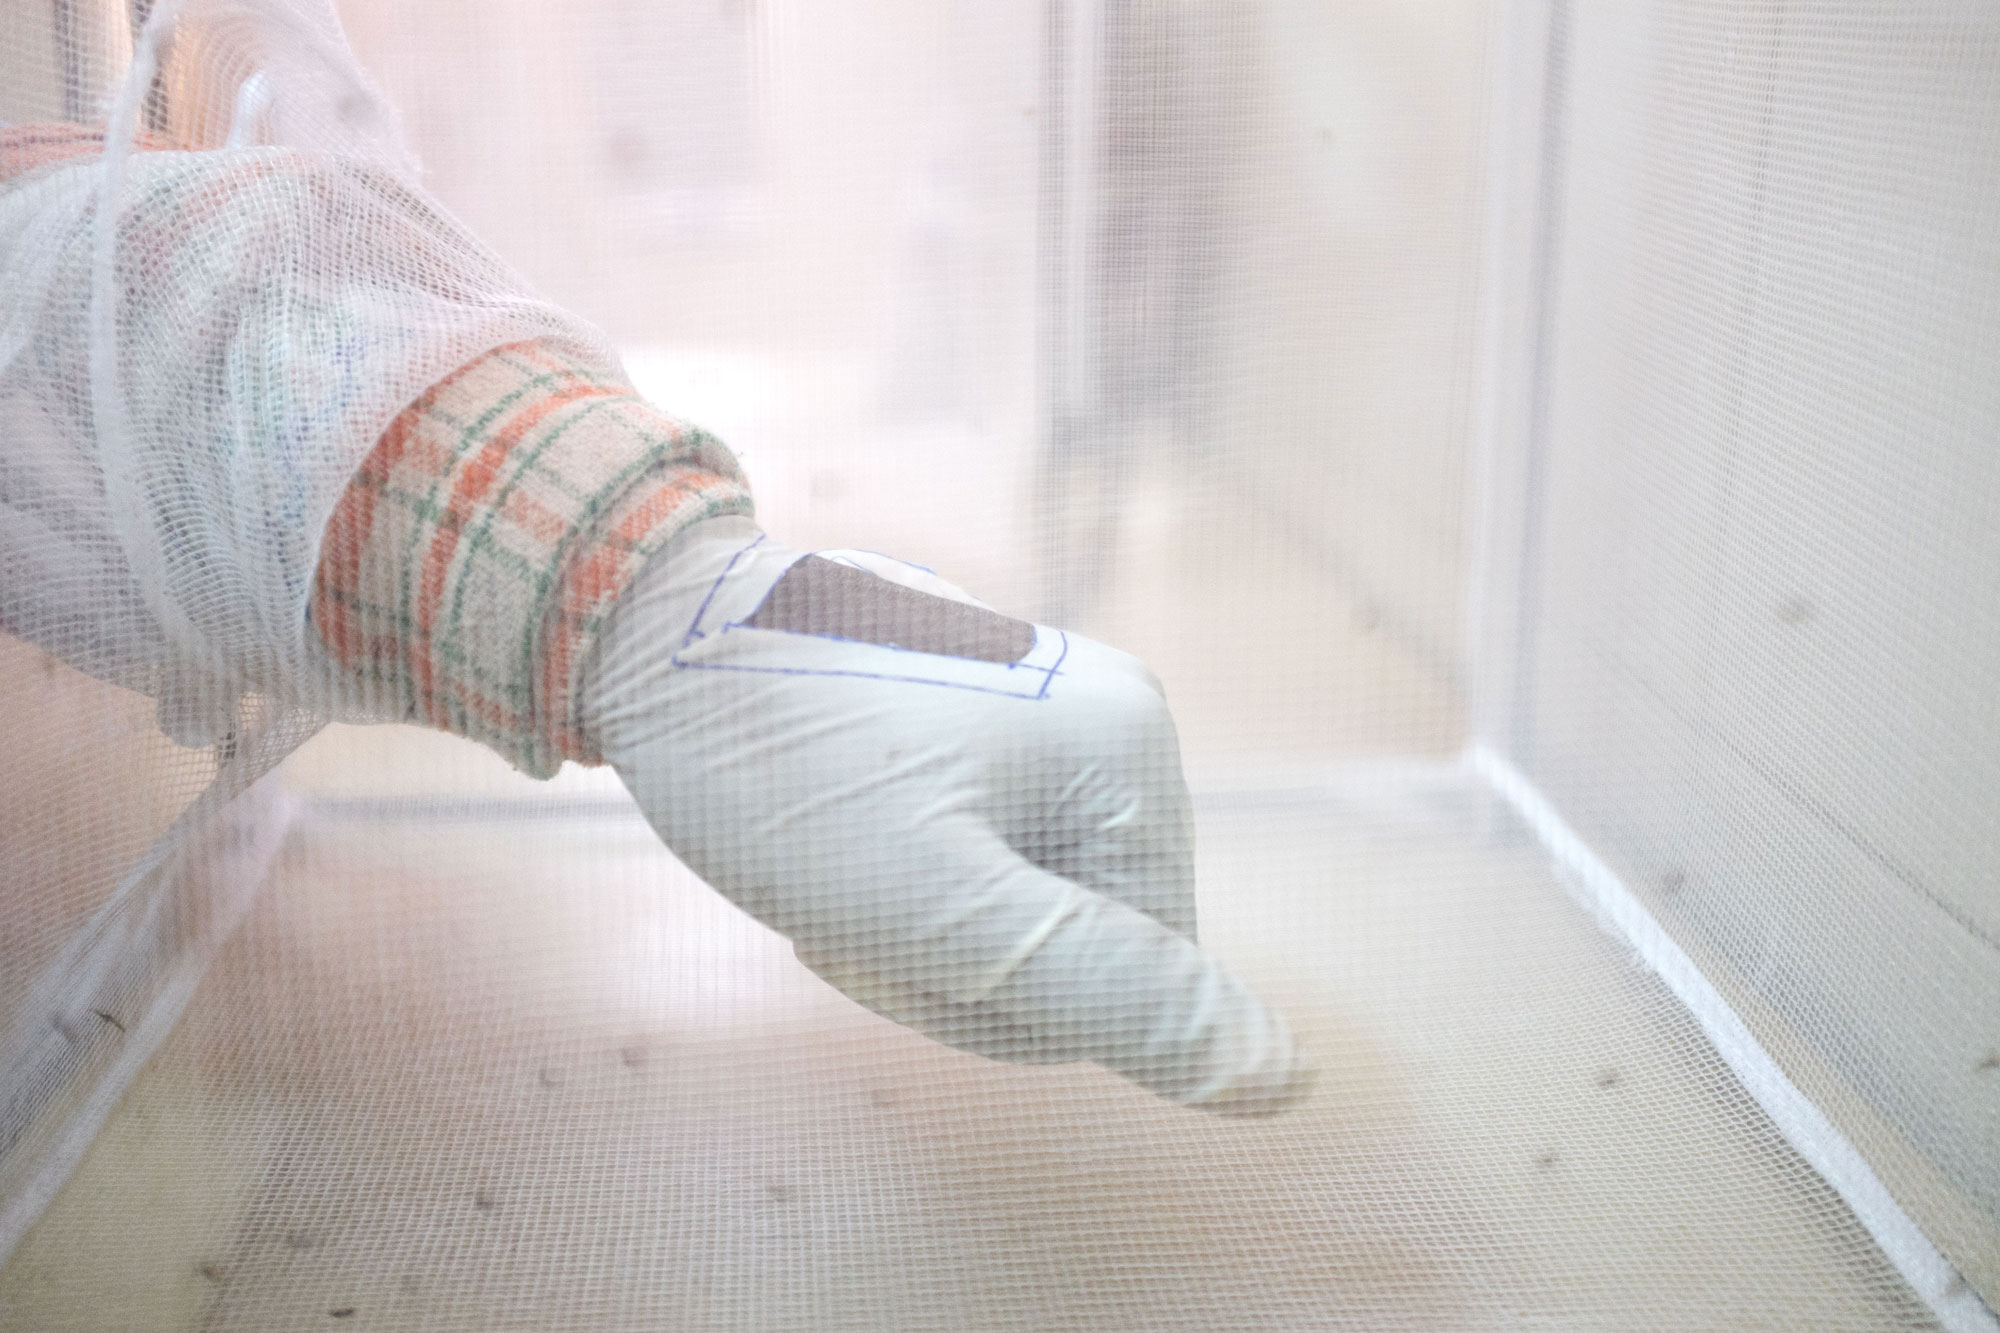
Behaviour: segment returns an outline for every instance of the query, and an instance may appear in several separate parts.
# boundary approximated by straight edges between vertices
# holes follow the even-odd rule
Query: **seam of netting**
[[[1490,745],[1475,742],[1465,753],[1467,765],[1521,818],[1556,863],[1603,928],[1630,946],[1693,1016],[1728,1067],[1802,1158],[1833,1188],[1899,1272],[1950,1333],[2000,1333],[2000,1320],[1904,1210],[1856,1147],[1790,1079],[1723,996],[1610,867],[1587,844],[1524,773]]]

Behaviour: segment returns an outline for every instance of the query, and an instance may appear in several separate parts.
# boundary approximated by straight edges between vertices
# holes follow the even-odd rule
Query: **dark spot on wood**
[[[308,1232],[301,1230],[294,1230],[286,1234],[284,1242],[287,1247],[294,1250],[304,1250],[312,1248],[317,1244],[316,1238]]]
[[[93,1009],[91,1012],[102,1021],[114,1027],[122,1034],[127,1031],[126,1026],[113,1015],[101,1009]]]
[[[219,1284],[224,1281],[221,1268],[213,1262],[202,1262],[196,1266],[196,1273],[208,1282]]]
[[[1598,1074],[1595,1081],[1598,1088],[1607,1089],[1618,1086],[1622,1081],[1622,1074],[1617,1069],[1604,1069]]]

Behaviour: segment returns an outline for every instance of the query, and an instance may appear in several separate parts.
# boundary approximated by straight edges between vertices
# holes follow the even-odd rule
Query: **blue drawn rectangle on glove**
[[[1068,652],[1067,636],[973,605],[948,601],[815,556],[795,560],[747,619],[711,623],[712,588],[672,663],[679,668],[791,675],[837,676],[977,691],[1033,700],[1045,697]],[[716,580],[717,588],[762,539],[745,547]],[[777,591],[796,578],[800,581],[788,595]]]

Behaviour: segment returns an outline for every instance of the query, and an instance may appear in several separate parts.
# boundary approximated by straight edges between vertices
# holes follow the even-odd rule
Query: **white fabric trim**
[[[87,1073],[94,1083],[20,1187],[0,1205],[0,1265],[6,1260],[65,1184],[145,1064],[174,1031],[214,957],[250,909],[300,809],[273,775],[267,774],[209,817],[196,836],[202,850],[191,856],[161,856],[133,887],[138,896],[115,896],[74,939],[85,947],[51,968],[44,981],[80,1015],[71,1029],[88,1031],[99,993],[116,990],[121,979],[154,975],[142,1015],[121,1035],[119,1050],[109,1062]],[[197,876],[209,912],[199,938],[161,939],[157,927],[174,892],[154,877],[163,868],[175,885]],[[36,1063],[38,1050],[72,1041],[60,1027],[47,1023],[48,1006],[23,1006],[40,1020],[33,1040],[7,1043],[0,1065],[8,1074],[4,1087]],[[79,983],[81,975],[92,976],[94,984]]]
[[[1473,744],[1464,757],[1470,770],[1489,784],[1527,824],[1607,931],[1627,943],[1690,1011],[1732,1071],[1802,1157],[1833,1187],[1902,1275],[1950,1333],[2000,1333],[2000,1320],[1895,1200],[1860,1152],[1789,1078],[1709,980],[1610,867],[1576,833],[1523,772],[1487,744]]]

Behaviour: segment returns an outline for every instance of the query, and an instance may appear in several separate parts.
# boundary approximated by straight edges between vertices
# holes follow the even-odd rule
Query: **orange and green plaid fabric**
[[[576,714],[581,673],[608,612],[644,560],[699,518],[750,511],[748,491],[731,454],[713,438],[665,417],[634,394],[542,341],[500,348],[459,369],[398,415],[340,500],[326,531],[309,613],[325,645],[359,688],[366,713],[431,724],[483,742],[535,777],[551,775],[565,759],[599,763]]]
[[[355,699],[362,716],[424,722],[483,741],[535,776],[551,776],[564,759],[598,762],[575,713],[581,671],[608,611],[643,561],[698,518],[751,510],[747,489],[732,455],[715,439],[662,416],[624,385],[542,341],[491,351],[438,383],[394,420],[345,491],[325,532],[308,614],[343,675],[335,692]],[[102,128],[56,123],[0,127],[0,182],[102,153]],[[135,148],[154,152],[173,146],[157,136],[142,135]]]

